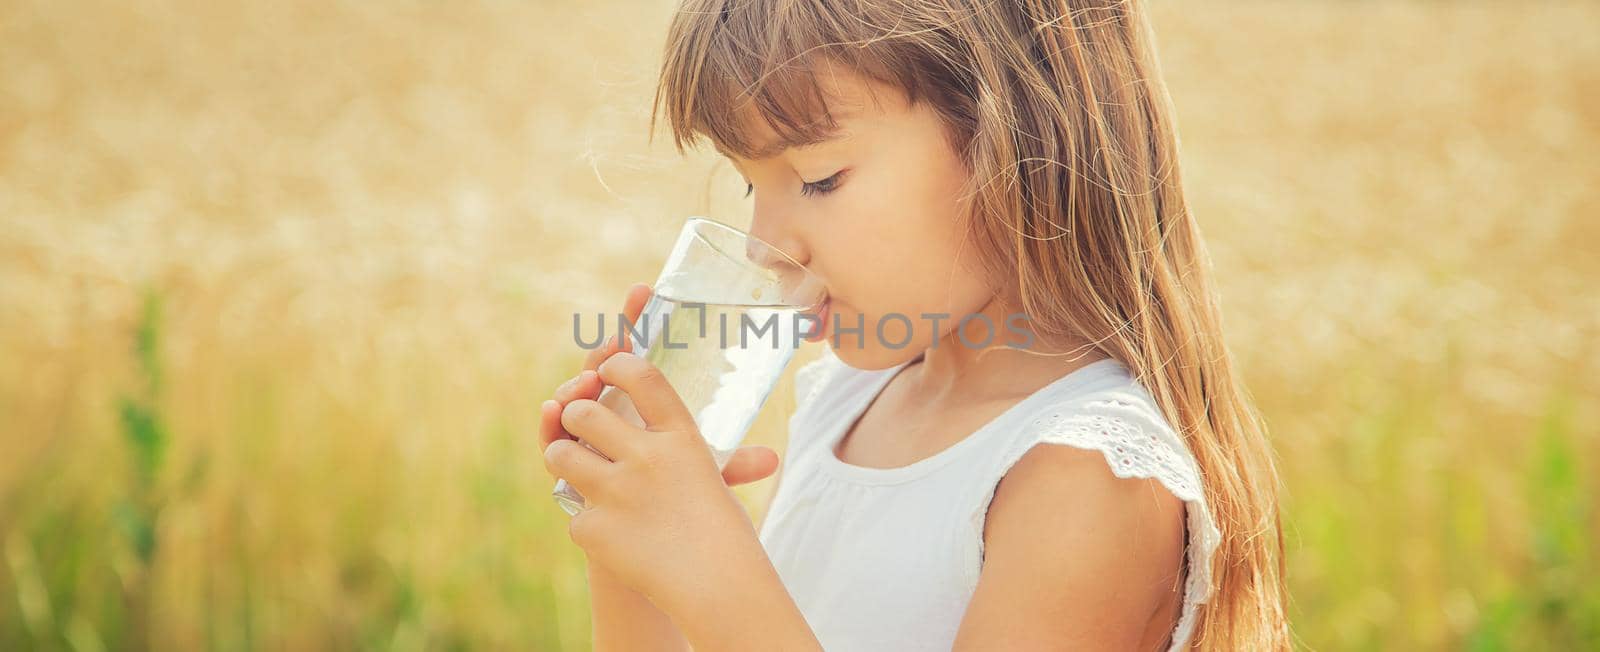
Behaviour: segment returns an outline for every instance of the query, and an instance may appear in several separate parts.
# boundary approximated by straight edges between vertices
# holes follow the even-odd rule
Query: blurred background
[[[228,649],[587,649],[589,625],[582,553],[569,541],[535,442],[536,407],[580,362],[570,334],[572,311],[615,311],[629,282],[652,280],[683,217],[697,213],[747,225],[742,183],[710,153],[680,157],[645,128],[671,2],[139,2],[0,0],[0,473],[0,650]],[[1600,649],[1600,232],[1600,5],[1590,2],[1213,2],[1198,6],[1155,2],[1158,45],[1178,114],[1189,193],[1213,251],[1232,347],[1268,421],[1284,468],[1288,570],[1297,638],[1309,649]],[[793,399],[787,378],[767,405],[750,440],[780,449]],[[738,493],[760,519],[771,479]]]

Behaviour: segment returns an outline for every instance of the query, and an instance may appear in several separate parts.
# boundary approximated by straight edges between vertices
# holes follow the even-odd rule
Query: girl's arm
[[[748,648],[750,640],[761,640],[763,648],[784,650],[795,649],[821,649],[786,591],[776,579],[775,569],[768,577],[765,590],[771,593],[774,584],[781,593],[781,602],[770,595],[761,597],[762,587],[753,586],[748,599],[735,596],[716,601],[733,605],[724,607],[707,600],[682,607],[692,614],[688,617],[711,623],[711,631],[696,639],[700,645],[691,647],[688,639],[669,616],[646,597],[624,584],[601,566],[590,563],[589,570],[593,632],[593,649],[597,652],[616,650],[703,650]],[[780,622],[786,617],[797,620],[788,625],[795,640],[786,644],[771,634],[783,628],[769,626],[774,621]],[[772,615],[762,615],[745,607],[775,604]],[[732,630],[741,624],[752,630],[743,633]],[[782,470],[774,474],[774,495]],[[736,478],[729,484],[738,484],[744,478]],[[755,566],[771,568],[769,563]]]
[[[591,563],[588,568],[592,618],[592,649],[596,652],[625,651],[685,651],[691,649],[687,641],[668,616],[641,594],[623,584],[602,567]]]
[[[545,468],[597,503],[572,517],[567,534],[586,554],[591,569],[596,647],[649,648],[686,641],[699,652],[752,649],[821,650],[820,645],[773,567],[747,512],[727,486],[772,475],[780,465],[776,453],[762,446],[741,446],[720,472],[693,417],[663,374],[643,357],[618,352],[558,390],[558,398],[540,405]],[[626,394],[637,410],[638,420],[627,419],[589,397],[563,402],[561,397],[597,396],[601,385],[613,385]]]
[[[668,615],[645,596],[624,584],[602,566],[589,563],[588,575],[591,598],[592,642],[594,652],[625,651],[678,651],[723,649],[708,635],[699,647],[691,647],[688,639]],[[759,639],[739,639],[741,635],[727,630],[711,632],[717,638],[730,640],[732,650],[748,645],[748,640],[761,640],[773,649],[817,649],[815,639],[773,570],[768,579],[767,592],[775,585],[789,609],[775,609],[776,614],[765,616],[747,611],[739,598],[721,601],[737,603],[731,607],[717,607],[706,601],[684,607],[721,630],[726,625],[749,623],[756,624],[756,631],[747,635],[760,635]],[[763,622],[784,619],[786,610],[789,617],[800,617],[800,630],[790,626],[798,636],[799,645],[783,645],[765,633]],[[773,597],[754,597],[759,603],[771,604]],[[774,474],[774,495],[781,476],[780,471]],[[739,484],[745,479],[737,476],[730,484]],[[721,616],[716,615],[719,608],[729,610]],[[771,568],[769,562],[755,566]],[[761,588],[755,588],[753,595],[761,593]]]
[[[591,597],[593,650],[597,652],[622,651],[728,651],[752,649],[822,651],[820,645],[767,558],[751,555],[748,560],[726,564],[728,576],[714,583],[718,590],[704,592],[665,606],[673,616],[613,576],[600,565],[590,563],[588,569]],[[681,632],[674,619],[687,624]]]
[[[635,591],[598,564],[589,564],[589,600],[594,652],[620,650],[695,650],[683,633],[667,614],[642,594]],[[742,463],[729,462],[728,475],[734,475],[727,484],[742,484],[762,478],[766,471],[742,471]],[[782,479],[782,469],[773,472],[773,488],[766,498],[769,513]],[[810,630],[806,630],[801,639],[815,640]],[[773,649],[797,649],[797,647],[773,646]],[[784,589],[783,600],[793,603]],[[699,649],[714,649],[703,644]],[[750,620],[743,616],[738,620]]]
[[[674,593],[673,602],[663,603],[662,607],[681,628],[693,651],[702,652],[740,652],[754,649],[787,652],[823,652],[823,649],[762,548],[756,546],[735,551],[726,550],[725,563],[718,566],[702,583],[704,590]]]
[[[1184,552],[1184,504],[1158,481],[1116,477],[1100,452],[1044,443],[1029,450],[999,483],[984,526],[985,556],[978,584],[961,624],[953,649],[1096,649],[1141,650],[1164,649],[1181,605],[1181,568]]]

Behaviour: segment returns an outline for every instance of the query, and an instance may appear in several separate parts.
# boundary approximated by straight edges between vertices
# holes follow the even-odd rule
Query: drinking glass
[[[815,310],[826,297],[825,284],[787,254],[757,238],[725,224],[701,217],[690,217],[684,225],[636,324],[627,324],[617,315],[614,322],[620,334],[625,327],[635,352],[656,366],[687,406],[719,469],[723,469],[802,341],[821,333]],[[625,392],[607,385],[596,400],[638,426],[644,425]],[[552,492],[556,502],[571,516],[587,508],[583,496],[562,479]]]

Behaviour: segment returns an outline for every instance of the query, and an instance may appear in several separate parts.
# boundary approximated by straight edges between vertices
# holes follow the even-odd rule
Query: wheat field
[[[652,279],[683,216],[703,213],[737,225],[750,214],[735,176],[705,151],[681,157],[645,127],[671,2],[241,3],[0,0],[0,432],[0,650],[492,649],[585,650],[590,636],[582,555],[568,539],[533,437],[536,405],[577,367],[570,314],[614,310],[628,283]],[[1177,110],[1188,191],[1213,253],[1231,345],[1267,420],[1284,470],[1288,572],[1297,640],[1315,650],[1600,649],[1600,79],[1600,5],[1584,2],[1155,2],[1159,52]],[[784,381],[750,437],[781,450],[792,397]],[[739,490],[757,519],[771,480]]]

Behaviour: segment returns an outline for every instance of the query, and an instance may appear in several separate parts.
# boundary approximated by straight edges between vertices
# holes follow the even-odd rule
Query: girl
[[[817,313],[832,331],[824,356],[797,371],[798,402],[775,496],[758,532],[727,486],[772,475],[780,461],[766,448],[740,448],[721,475],[680,399],[655,369],[616,340],[591,353],[583,371],[541,406],[546,468],[588,497],[590,508],[571,519],[570,535],[589,558],[595,649],[797,650],[1092,649],[1270,650],[1288,648],[1274,460],[1225,347],[1207,259],[1178,174],[1176,133],[1142,5],[1126,0],[688,0],[671,25],[657,100],[681,150],[703,136],[733,163],[754,201],[753,231],[828,281],[829,300]],[[632,396],[646,425],[638,429],[592,400],[607,383]],[[982,325],[1012,324],[1025,316],[1029,346],[985,344]],[[648,290],[635,286],[624,311],[636,317]]]

